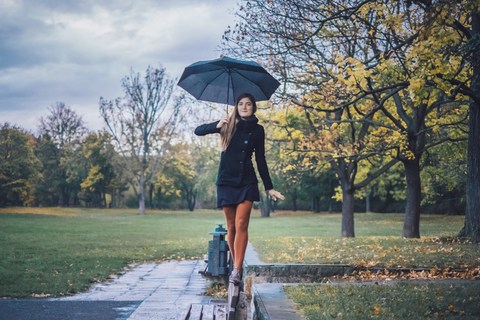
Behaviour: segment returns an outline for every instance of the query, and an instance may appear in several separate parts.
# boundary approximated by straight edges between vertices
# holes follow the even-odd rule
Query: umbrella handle
[[[228,117],[228,111],[229,95],[230,79],[231,70],[229,68],[228,70],[228,75],[227,79],[228,77],[227,84],[227,96],[226,111]]]

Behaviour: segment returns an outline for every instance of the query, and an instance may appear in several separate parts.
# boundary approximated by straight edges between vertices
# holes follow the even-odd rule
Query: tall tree
[[[182,152],[177,154],[172,158],[169,161],[165,168],[165,171],[169,172],[173,179],[178,190],[180,190],[182,198],[186,201],[188,209],[192,212],[194,210],[198,191],[196,187],[196,181],[197,173],[195,170],[195,162],[191,161],[192,159],[191,155]]]
[[[216,187],[215,183],[217,176],[220,159],[220,146],[218,137],[211,135],[207,135],[193,140],[190,146],[191,150],[191,155],[195,164],[194,168],[196,173],[195,182],[195,187],[197,191],[197,197],[196,199],[202,208],[216,208]]]
[[[175,83],[163,67],[156,68],[148,67],[143,82],[140,73],[134,73],[132,69],[130,75],[122,79],[122,87],[125,93],[124,97],[108,101],[101,97],[99,104],[100,112],[107,126],[124,158],[131,160],[133,165],[130,169],[135,179],[131,186],[135,189],[138,185],[139,205],[139,215],[145,215],[145,188],[151,181],[158,169],[162,152],[163,145],[169,142],[182,116],[181,108],[185,100],[183,96],[174,95]]]
[[[60,151],[57,145],[53,141],[49,134],[43,134],[38,137],[35,146],[35,154],[41,163],[42,164],[41,173],[41,177],[37,182],[35,186],[35,202],[37,206],[41,206],[54,207],[58,206],[61,193],[60,183],[64,180],[62,172],[60,169]]]
[[[87,177],[81,182],[82,194],[89,206],[98,207],[107,207],[106,193],[112,194],[112,200],[117,192],[118,186],[117,187],[118,180],[115,173],[113,162],[116,155],[113,145],[111,143],[110,135],[105,132],[100,132],[96,133],[92,133],[87,136],[83,145],[82,155],[86,158],[88,173]]]
[[[480,242],[480,139],[477,138],[480,136],[480,56],[478,53],[480,49],[480,2],[473,0],[463,0],[452,10],[448,11],[444,19],[448,22],[447,26],[458,32],[463,36],[458,42],[451,45],[451,48],[459,55],[464,57],[463,62],[470,67],[469,78],[470,81],[463,81],[454,77],[448,77],[445,79],[441,74],[437,74],[437,77],[450,83],[455,86],[455,92],[459,94],[465,94],[470,98],[469,105],[469,125],[468,142],[467,165],[467,189],[465,219],[465,223],[463,229],[459,232],[459,236],[467,236],[473,238],[476,242]],[[425,4],[430,8],[440,8],[445,7],[445,3],[438,4],[432,1]],[[454,50],[460,47],[460,51]]]
[[[48,134],[59,147],[61,149],[67,144],[80,139],[87,131],[83,120],[70,106],[66,106],[64,102],[58,102],[49,108],[50,114],[45,117],[40,117],[38,127],[40,134]]]
[[[66,156],[66,149],[75,149],[80,148],[81,139],[88,131],[84,124],[82,117],[75,112],[70,106],[66,106],[64,102],[58,102],[49,108],[50,114],[45,117],[40,117],[38,127],[39,134],[45,142],[50,141],[56,145],[58,152],[54,153],[56,157],[55,161],[58,171],[58,175],[54,175],[59,179],[54,184],[59,188],[60,198],[59,204],[69,207],[70,199],[72,195],[76,198],[76,193],[81,190],[76,184],[68,181],[67,170],[69,163],[64,161],[62,165],[61,159]],[[45,154],[42,159],[52,162],[51,155]],[[44,179],[51,180],[51,177],[44,177]]]
[[[34,155],[33,146],[35,140],[33,136],[15,127],[11,127],[7,122],[0,127],[0,207],[11,205],[32,205],[34,201],[34,187],[36,182],[41,175],[40,173],[41,163]]]
[[[332,166],[341,182],[343,193],[342,236],[353,236],[353,197],[356,189],[363,187],[399,160],[404,164],[407,180],[407,196],[403,237],[419,237],[420,193],[420,158],[426,149],[444,142],[464,139],[457,129],[433,141],[429,135],[435,128],[456,124],[463,125],[467,117],[464,105],[464,97],[450,90],[456,85],[433,79],[437,73],[452,76],[463,85],[468,79],[467,70],[459,58],[446,55],[443,48],[460,38],[437,23],[430,29],[425,27],[432,17],[422,5],[415,5],[410,1],[360,1],[294,0],[268,1],[253,0],[246,3],[239,13],[241,21],[235,30],[227,30],[225,36],[237,54],[255,56],[270,64],[284,80],[286,92],[294,103],[303,109],[310,121],[314,138],[310,144],[323,144],[319,151],[329,156]],[[362,161],[379,154],[393,159],[360,182],[356,182],[357,170]],[[455,111],[438,120],[436,110],[455,102]],[[338,133],[328,134],[327,126],[335,129]]]

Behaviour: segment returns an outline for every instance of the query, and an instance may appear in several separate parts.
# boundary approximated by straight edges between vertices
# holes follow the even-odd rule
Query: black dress
[[[260,197],[259,193],[258,184],[246,184],[248,185],[237,187],[225,185],[217,185],[217,207],[220,208],[224,206],[231,205],[237,205],[241,203],[246,200],[254,202],[255,201],[260,201]]]
[[[273,187],[268,171],[264,154],[264,143],[265,135],[263,127],[257,124],[258,120],[254,115],[244,120],[242,119],[238,122],[236,130],[227,149],[222,154],[217,183],[217,207],[222,207],[226,205],[236,205],[246,200],[252,201],[259,201],[260,197],[258,183],[251,158],[254,151],[258,169],[266,190],[272,189]],[[217,122],[200,126],[195,130],[195,134],[200,135],[215,133],[219,133],[220,129],[216,127]]]

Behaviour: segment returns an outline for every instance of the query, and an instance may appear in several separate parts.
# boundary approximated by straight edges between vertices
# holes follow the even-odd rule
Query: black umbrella
[[[194,96],[197,100],[234,105],[235,99],[242,93],[251,93],[257,101],[268,100],[281,83],[274,78],[260,65],[252,61],[242,61],[224,57],[209,61],[200,61],[186,67],[178,83],[178,85]]]

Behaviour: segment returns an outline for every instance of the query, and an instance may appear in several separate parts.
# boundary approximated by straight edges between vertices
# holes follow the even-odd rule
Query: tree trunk
[[[467,165],[467,186],[466,209],[464,226],[458,235],[470,237],[476,242],[480,242],[480,139],[480,105],[472,99],[470,100],[469,127]],[[473,71],[474,76],[472,81],[471,90],[476,93],[476,98],[480,100],[480,67],[477,60],[477,66]],[[478,11],[472,16],[472,34],[479,36],[480,32],[480,12]]]
[[[154,186],[152,182],[149,186],[149,201],[150,207],[151,209],[155,209],[153,201],[153,192]]]
[[[402,237],[409,238],[420,238],[419,224],[420,218],[421,189],[419,158],[403,161],[405,167],[406,181],[407,185],[406,192],[406,204],[404,224],[402,235]]]
[[[332,208],[332,202],[333,202],[331,198],[329,199],[329,203],[328,212],[331,213],[332,213],[333,209]]]
[[[261,194],[261,203],[260,201],[261,215],[263,217],[270,217],[270,207],[269,203],[270,199],[269,200],[269,195],[267,192],[266,197],[263,197]]]
[[[298,189],[294,188],[292,196],[293,211],[296,212],[297,210],[297,190]]]
[[[188,192],[187,193],[187,206],[188,204],[189,211],[194,211],[195,204],[196,200],[196,191],[194,191],[193,189]]]
[[[343,198],[342,207],[342,237],[355,237],[354,230],[354,189],[349,187],[346,183],[342,183]]]
[[[321,211],[320,204],[320,197],[316,195],[314,195],[313,200],[313,212],[315,213],[319,213]]]
[[[62,193],[61,202],[60,206],[65,207],[69,207],[69,198],[68,189],[66,187],[62,187]]]
[[[480,106],[476,105],[472,105],[470,110],[468,148],[467,165],[467,186],[466,209],[464,226],[458,236],[465,236],[473,238],[476,242],[480,242],[480,142]]]
[[[269,217],[271,212],[274,212],[273,200],[269,195],[267,191],[267,202],[269,215]]]
[[[367,185],[365,192],[366,192],[366,213],[370,213],[371,209],[370,208],[370,190]]]
[[[144,181],[145,177],[144,176],[145,174],[143,166],[142,166],[140,174],[139,193],[139,210],[138,215],[145,215],[145,192],[144,187],[145,183]]]
[[[111,195],[111,200],[109,205],[108,208],[115,208],[115,190],[112,190]]]

